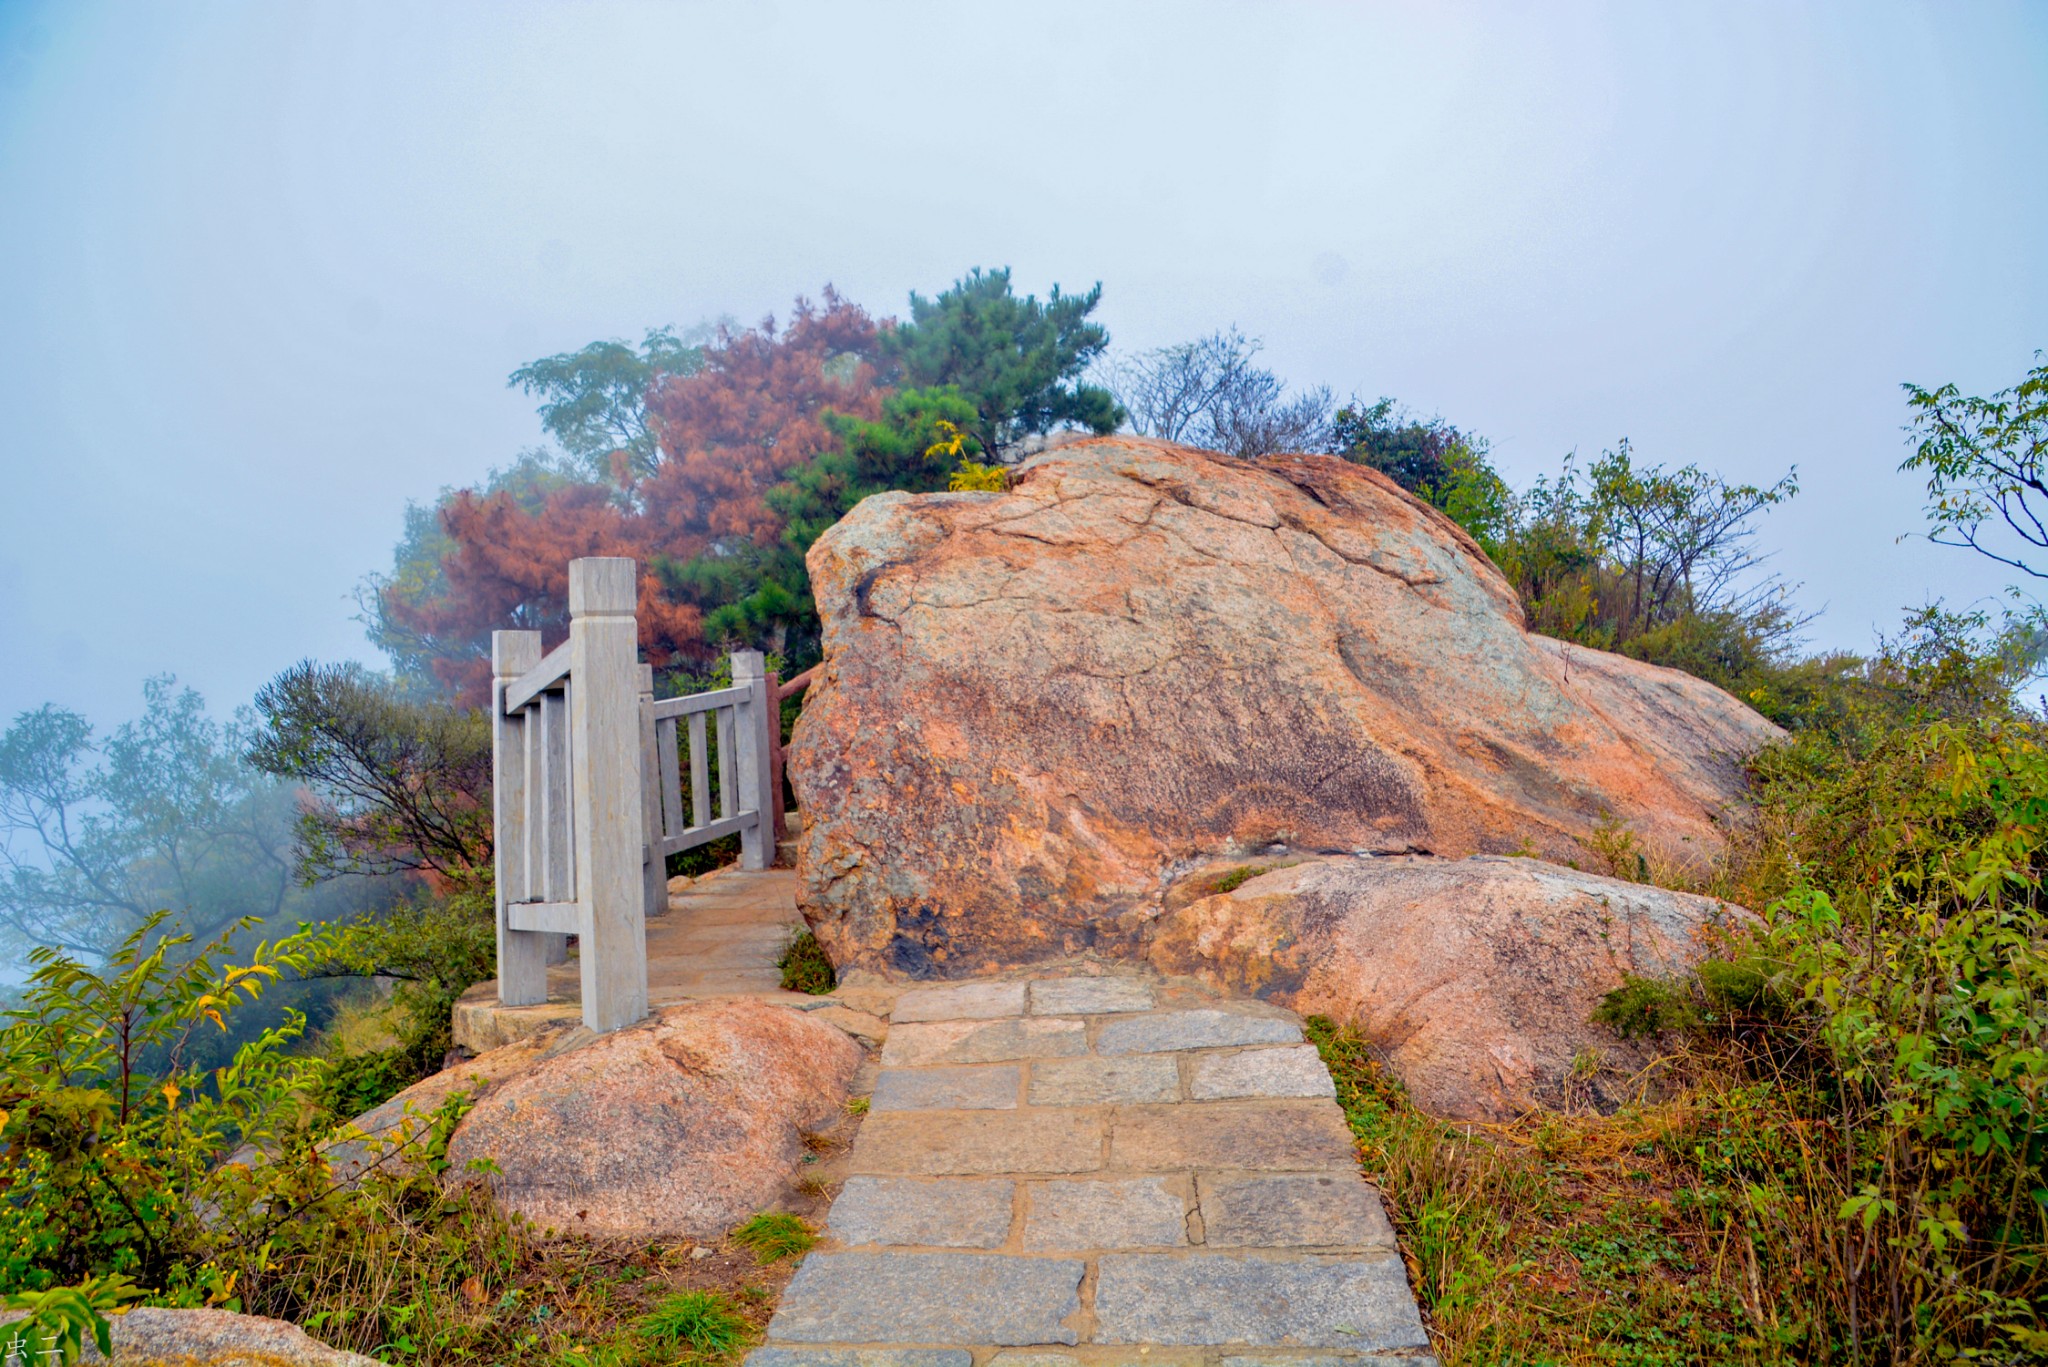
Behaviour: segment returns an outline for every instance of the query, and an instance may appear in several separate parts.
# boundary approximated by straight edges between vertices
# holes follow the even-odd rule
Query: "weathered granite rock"
[[[1666,977],[1698,959],[1702,929],[1750,913],[1713,899],[1605,878],[1528,859],[1336,856],[1278,869],[1164,915],[1154,929],[1150,958],[1167,972],[1192,974],[1312,1014],[1358,1023],[1424,1110],[1457,1119],[1502,1119],[1539,1104],[1558,1105],[1584,1051],[1595,1051],[1607,1066],[1576,1080],[1596,1103],[1618,1100],[1611,1081],[1647,1062],[1648,1052],[1588,1020],[1603,995],[1621,984],[1624,974]]]
[[[838,1114],[863,1053],[845,1033],[806,1015],[748,998],[667,1007],[646,1021],[553,1055],[493,1085],[455,1132],[449,1154],[457,1172],[473,1159],[490,1158],[499,1168],[491,1183],[500,1201],[544,1227],[576,1232],[715,1236],[780,1197],[803,1157],[802,1134]]]
[[[379,1360],[332,1348],[285,1321],[210,1309],[169,1309],[141,1307],[109,1319],[114,1367],[289,1367],[383,1367]],[[88,1336],[80,1361],[89,1364],[106,1362]],[[5,1329],[0,1329],[0,1344],[6,1340]]]
[[[1331,457],[1287,456],[1249,463],[1120,436],[1066,445],[1029,460],[1009,493],[871,496],[815,543],[808,565],[824,628],[825,663],[795,731],[791,771],[804,811],[801,908],[837,964],[905,978],[954,977],[1091,950],[1132,956],[1177,871],[1283,844],[1296,851],[1502,853],[1524,850],[1566,861],[1610,818],[1632,829],[1655,859],[1704,864],[1723,846],[1718,821],[1742,787],[1740,760],[1776,730],[1733,697],[1693,677],[1530,634],[1510,585],[1461,529],[1378,474]]]
[[[550,1030],[509,1043],[431,1075],[349,1122],[323,1151],[336,1177],[352,1182],[372,1163],[395,1165],[408,1162],[429,1133],[435,1112],[458,1092],[477,1099],[494,1085],[534,1065],[562,1031]]]

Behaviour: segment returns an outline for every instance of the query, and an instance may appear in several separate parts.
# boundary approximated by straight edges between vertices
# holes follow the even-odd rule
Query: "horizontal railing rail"
[[[508,713],[524,707],[542,693],[559,686],[565,681],[570,671],[570,643],[566,641],[544,657],[536,667],[506,686],[503,708]]]

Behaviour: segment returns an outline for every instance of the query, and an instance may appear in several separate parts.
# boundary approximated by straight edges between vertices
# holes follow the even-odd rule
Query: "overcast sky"
[[[175,671],[225,711],[300,656],[370,658],[350,595],[364,573],[387,566],[406,501],[474,480],[539,438],[530,402],[504,384],[519,363],[591,340],[727,314],[749,321],[829,282],[881,314],[977,265],[1013,265],[1020,288],[1105,286],[1101,314],[1119,347],[1151,347],[1235,322],[1291,381],[1396,398],[1484,435],[1516,485],[1627,436],[1641,455],[1764,482],[1797,464],[1804,491],[1764,532],[1819,619],[1816,641],[1858,648],[1930,595],[1968,603],[2002,587],[1996,568],[1918,542],[1920,491],[1901,474],[1901,380],[2003,388],[2048,344],[2048,5],[1165,5],[197,4],[0,0],[0,720],[49,699],[113,722],[137,710],[142,676]]]

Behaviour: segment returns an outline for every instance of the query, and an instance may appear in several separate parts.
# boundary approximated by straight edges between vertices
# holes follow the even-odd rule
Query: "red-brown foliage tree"
[[[644,402],[661,447],[653,472],[615,488],[585,483],[553,491],[531,512],[507,493],[457,492],[440,511],[453,548],[441,558],[441,584],[430,595],[408,596],[388,585],[380,592],[388,621],[434,646],[434,669],[441,682],[466,704],[481,704],[489,694],[489,632],[509,626],[540,630],[549,649],[566,635],[567,563],[579,556],[630,556],[641,562],[639,615],[641,646],[655,664],[706,661],[719,643],[703,641],[699,608],[674,598],[649,568],[657,555],[683,561],[715,547],[773,542],[782,522],[762,496],[793,469],[837,443],[823,420],[828,410],[870,420],[879,414],[883,390],[876,365],[881,324],[827,287],[821,308],[799,298],[786,329],[768,319],[754,329],[720,332],[696,374],[658,378]]]

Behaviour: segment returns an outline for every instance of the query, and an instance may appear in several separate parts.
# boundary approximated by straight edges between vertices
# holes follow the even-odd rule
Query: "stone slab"
[[[986,982],[914,989],[898,997],[891,1015],[892,1023],[925,1022],[964,1019],[988,1019],[1023,1015],[1026,1004],[1026,982]]]
[[[1080,1260],[965,1253],[844,1253],[808,1255],[785,1291],[768,1329],[771,1340],[804,1343],[906,1343],[1008,1346],[1076,1343],[1077,1333],[1063,1322],[1079,1310],[1079,1288],[1085,1265]]]
[[[1354,1141],[1337,1107],[1332,1103],[1219,1102],[1202,1105],[1132,1107],[1118,1112],[1112,1126],[1110,1164],[1115,1169],[1231,1168],[1261,1170],[1355,1170]]]
[[[998,1066],[961,1066],[884,1070],[878,1075],[871,1101],[871,1111],[954,1109],[1009,1109],[1017,1107],[1021,1083],[1021,1069],[1015,1065]]]
[[[1394,1247],[1394,1236],[1377,1193],[1357,1175],[1344,1173],[1243,1176],[1201,1174],[1196,1182],[1207,1247]]]
[[[1107,1021],[1099,1029],[1095,1050],[1102,1054],[1156,1053],[1183,1050],[1261,1044],[1298,1043],[1303,1039],[1299,1025],[1281,1018],[1205,1008],[1129,1016]]]
[[[829,1212],[828,1233],[848,1245],[876,1244],[968,1248],[994,1248],[1005,1242],[1012,1222],[1014,1183],[1000,1180],[952,1179],[924,1180],[900,1178],[857,1176],[848,1178]]]
[[[749,1353],[744,1361],[744,1367],[971,1367],[972,1354],[964,1349],[830,1348],[761,1347]]]
[[[890,1112],[869,1115],[860,1130],[848,1161],[851,1172],[874,1175],[933,1175],[1064,1174],[1094,1171],[1101,1168],[1105,1117],[1094,1112],[1047,1109],[975,1112]]]
[[[1133,979],[1111,977],[1051,979],[1033,982],[1030,986],[1029,1001],[1032,1014],[1074,1016],[1145,1011],[1154,1006],[1155,994],[1150,985]]]
[[[1080,1020],[1047,1017],[980,1021],[947,1021],[893,1025],[883,1050],[882,1063],[888,1067],[920,1066],[933,1064],[1002,1062],[1028,1058],[1074,1056],[1087,1052],[1086,1024]]]
[[[1335,1088],[1329,1073],[1313,1045],[1250,1049],[1226,1055],[1199,1055],[1194,1059],[1189,1094],[1196,1100],[1246,1098],[1335,1097]]]
[[[1027,1094],[1031,1105],[1075,1105],[1173,1102],[1178,1099],[1180,1084],[1178,1061],[1171,1055],[1143,1054],[1112,1058],[1088,1057],[1039,1061],[1032,1065]]]
[[[1186,1246],[1186,1203],[1177,1179],[1150,1176],[1137,1178],[1036,1183],[1027,1188],[1022,1244],[1027,1250],[1071,1252],[1088,1250]]]
[[[1399,1258],[1391,1254],[1371,1259],[1281,1259],[1200,1253],[1189,1255],[1129,1253],[1101,1257],[1095,1297],[1098,1342],[1121,1344],[1282,1346],[1370,1352],[1429,1346]]]

